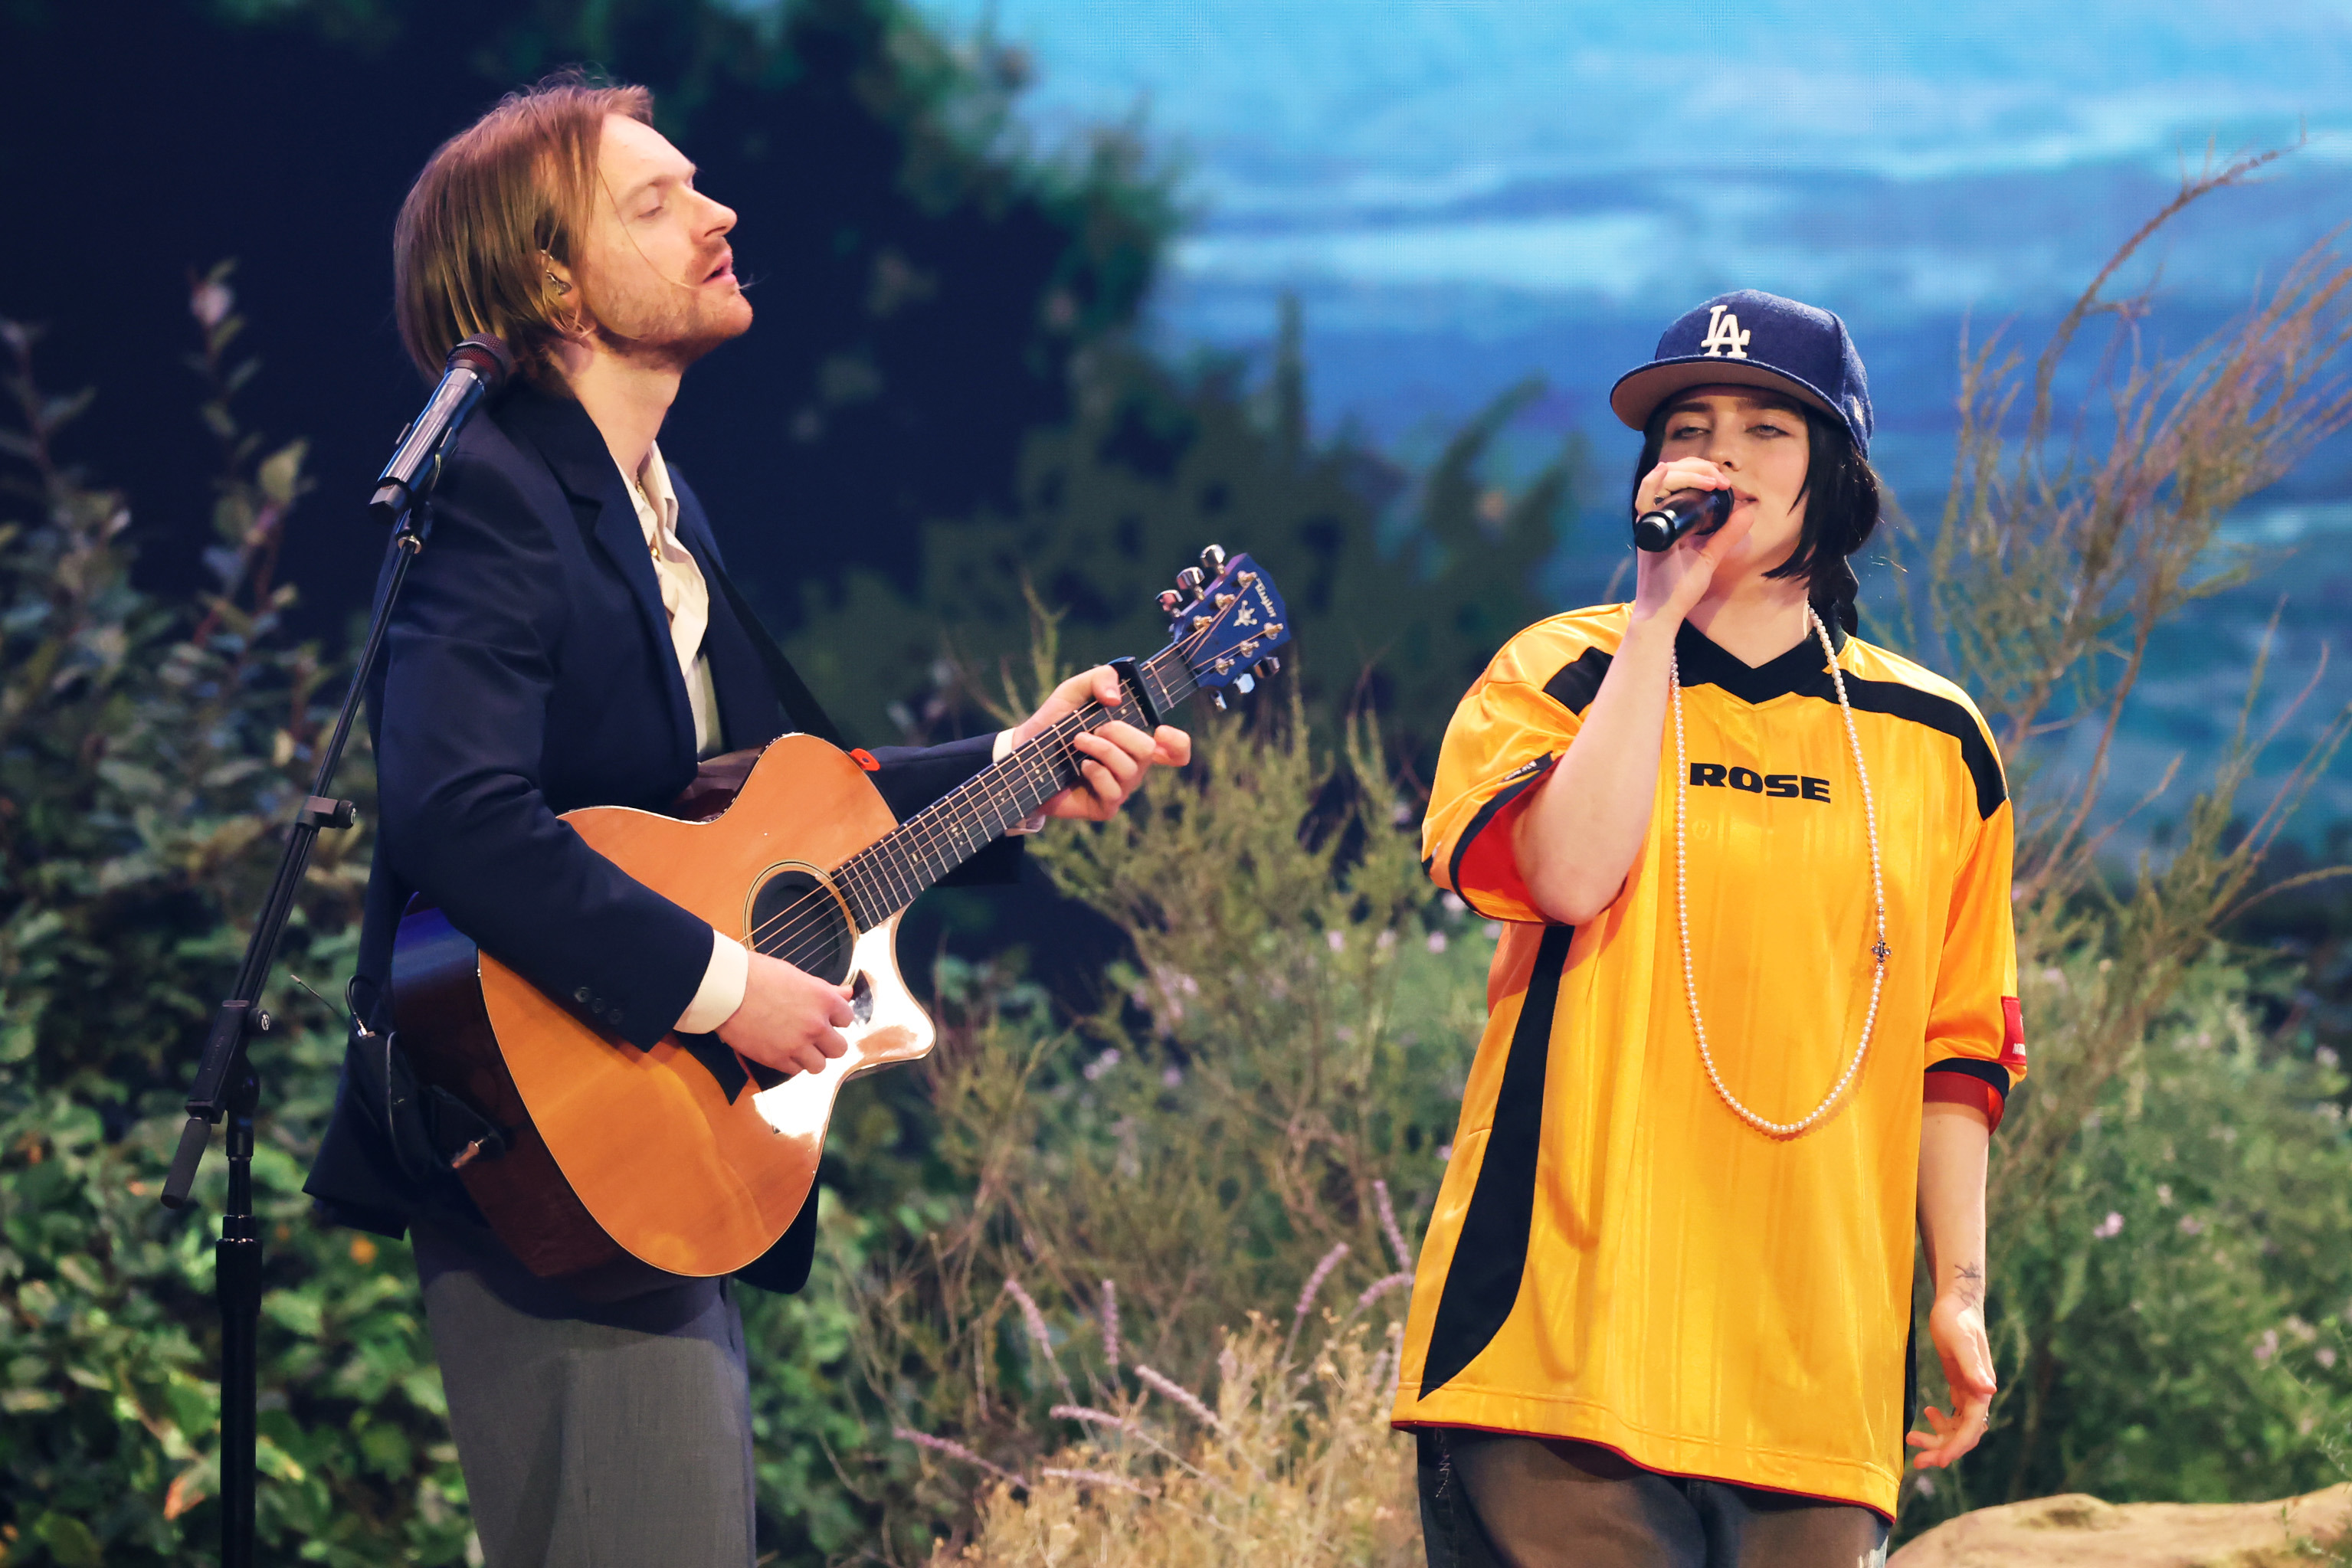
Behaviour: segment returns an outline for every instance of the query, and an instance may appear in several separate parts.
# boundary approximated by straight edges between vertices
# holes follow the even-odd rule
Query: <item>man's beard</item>
[[[595,329],[597,338],[611,351],[623,358],[659,363],[680,370],[748,329],[752,317],[750,303],[740,291],[713,298],[682,285],[665,286],[666,298],[657,302],[637,299],[626,303],[648,308],[628,309],[625,317],[639,328],[635,332],[624,332],[600,322]]]

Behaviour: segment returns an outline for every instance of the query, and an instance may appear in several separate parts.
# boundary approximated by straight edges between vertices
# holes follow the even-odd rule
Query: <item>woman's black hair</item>
[[[1842,422],[1790,397],[1757,388],[1753,394],[1801,414],[1808,432],[1808,472],[1801,496],[1808,500],[1800,538],[1788,559],[1765,575],[1778,580],[1801,577],[1808,584],[1808,598],[1825,622],[1838,625],[1850,633],[1859,631],[1855,598],[1860,585],[1848,558],[1863,548],[1880,520],[1881,502],[1877,478]],[[1639,492],[1642,482],[1658,464],[1669,413],[1685,401],[1680,395],[1664,400],[1646,423],[1641,456],[1634,469],[1633,504],[1639,507],[1647,498]]]

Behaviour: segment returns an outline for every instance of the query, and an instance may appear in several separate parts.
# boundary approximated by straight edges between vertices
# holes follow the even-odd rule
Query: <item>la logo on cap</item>
[[[1725,306],[1718,304],[1710,307],[1710,324],[1706,334],[1701,340],[1700,349],[1710,357],[1747,358],[1746,348],[1752,334],[1740,329],[1738,315],[1728,312]]]

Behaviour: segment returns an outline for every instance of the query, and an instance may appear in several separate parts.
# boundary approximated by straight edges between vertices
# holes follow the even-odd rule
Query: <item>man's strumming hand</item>
[[[1080,730],[1070,740],[1078,754],[1082,784],[1051,798],[1042,809],[1045,815],[1098,821],[1111,818],[1139,786],[1150,766],[1182,766],[1190,760],[1191,742],[1188,733],[1163,724],[1149,736],[1133,725],[1117,720],[1091,731]],[[1103,665],[1065,680],[1029,718],[1009,731],[1015,747],[1035,737],[1090,701],[1113,709],[1125,700],[1117,673]]]
[[[715,1031],[729,1046],[749,1060],[787,1073],[822,1071],[827,1060],[844,1055],[847,1043],[840,1030],[853,1020],[848,985],[832,985],[784,961],[759,952],[750,953],[743,1003]]]

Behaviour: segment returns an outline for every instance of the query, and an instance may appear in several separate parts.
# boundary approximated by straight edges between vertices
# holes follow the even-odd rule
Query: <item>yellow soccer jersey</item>
[[[1629,622],[1622,604],[1558,615],[1514,637],[1461,702],[1444,739],[1423,840],[1430,875],[1505,929],[1489,985],[1490,1016],[1471,1071],[1449,1165],[1419,1260],[1393,1420],[1590,1440],[1646,1468],[1860,1503],[1892,1515],[1900,1477],[1923,1073],[1955,1090],[1976,1080],[1993,1115],[2025,1069],[2010,900],[2013,822],[2001,767],[1980,715],[1949,682],[1855,638],[1838,648],[1878,817],[1891,955],[1868,1056],[1841,1103],[1801,1138],[1774,1139],[1739,1121],[1706,1081],[1685,993],[1675,893],[1675,766],[1670,717],[1650,836],[1616,902],[1583,928],[1545,924],[1513,862],[1513,808],[1571,744]],[[1817,641],[1752,669],[1685,624],[1677,640],[1686,730],[1688,910],[1697,997],[1714,1056],[1730,1091],[1763,1119],[1791,1124],[1822,1102],[1853,1055],[1870,1000],[1874,910],[1864,803],[1835,692]]]

